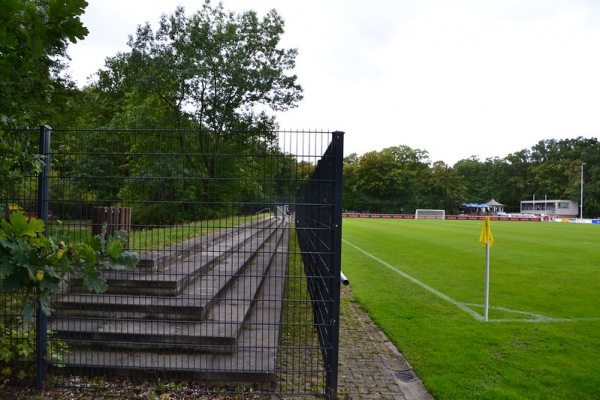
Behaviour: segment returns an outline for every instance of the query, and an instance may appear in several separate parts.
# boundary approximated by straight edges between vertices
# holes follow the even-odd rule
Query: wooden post
[[[101,234],[104,223],[107,223],[107,236],[113,235],[117,231],[122,230],[126,232],[129,238],[131,227],[131,207],[94,207],[92,211],[92,235],[96,235]],[[124,248],[128,247],[126,242]]]

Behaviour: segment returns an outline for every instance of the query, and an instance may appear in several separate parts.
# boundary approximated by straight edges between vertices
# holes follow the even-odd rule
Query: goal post
[[[433,209],[417,209],[415,213],[415,219],[439,219],[444,220],[445,218],[445,210]]]

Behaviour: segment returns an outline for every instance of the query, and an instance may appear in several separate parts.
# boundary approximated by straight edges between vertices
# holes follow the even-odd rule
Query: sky
[[[298,49],[297,64],[294,72],[304,90],[304,98],[297,107],[277,116],[281,130],[339,130],[345,132],[344,154],[361,154],[394,146],[406,146],[427,151],[431,162],[442,161],[450,166],[462,159],[500,157],[531,147],[541,140],[600,136],[600,2],[595,0],[361,0],[222,0],[225,10],[241,12],[252,8],[261,16],[271,9],[276,9],[286,23],[280,47]],[[139,25],[150,22],[155,28],[162,14],[170,14],[181,4],[189,15],[202,7],[203,0],[90,0],[82,21],[90,32],[86,39],[70,46],[70,74],[80,86],[86,84],[87,78],[104,66],[105,59],[128,49],[126,42]]]

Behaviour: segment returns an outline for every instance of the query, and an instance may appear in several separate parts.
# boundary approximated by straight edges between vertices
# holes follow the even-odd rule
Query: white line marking
[[[481,308],[484,306],[479,304],[465,303],[457,301],[409,275],[357,246],[351,243],[346,240],[342,239],[343,242],[376,261],[391,270],[435,295],[459,308],[461,310],[470,315],[478,321],[484,321],[484,317],[469,307]],[[592,321],[600,321],[600,317],[596,318],[555,318],[549,317],[539,314],[509,309],[501,307],[491,307],[489,308],[523,315],[528,316],[531,318],[515,319],[488,319],[488,322],[536,322],[534,323],[561,322]]]
[[[401,271],[384,261],[371,254],[351,243],[345,240],[342,241],[347,244],[369,257],[414,283],[420,286],[425,289],[431,293],[456,306],[463,311],[472,316],[477,320],[483,321],[483,316],[472,310],[462,303],[455,300],[442,293],[431,287],[425,284],[413,277]]]

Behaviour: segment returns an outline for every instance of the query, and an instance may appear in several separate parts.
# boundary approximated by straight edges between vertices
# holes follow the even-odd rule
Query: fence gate
[[[6,342],[16,347],[37,342],[37,357],[22,357],[11,360],[13,371],[35,368],[38,386],[45,384],[82,388],[128,390],[142,383],[164,387],[165,382],[176,382],[171,389],[207,393],[263,393],[289,395],[334,395],[337,391],[343,132],[238,132],[218,133],[196,130],[52,130],[45,126],[39,131],[11,132],[35,144],[42,137],[41,153],[49,161],[41,175],[2,189],[0,202],[46,219],[47,235],[70,246],[102,231],[127,230],[129,250],[140,254],[140,264],[132,271],[103,271],[109,289],[103,293],[89,293],[80,280],[70,277],[52,299],[50,316],[38,315],[36,324],[22,324],[19,315],[20,294],[2,294],[1,324]]]

